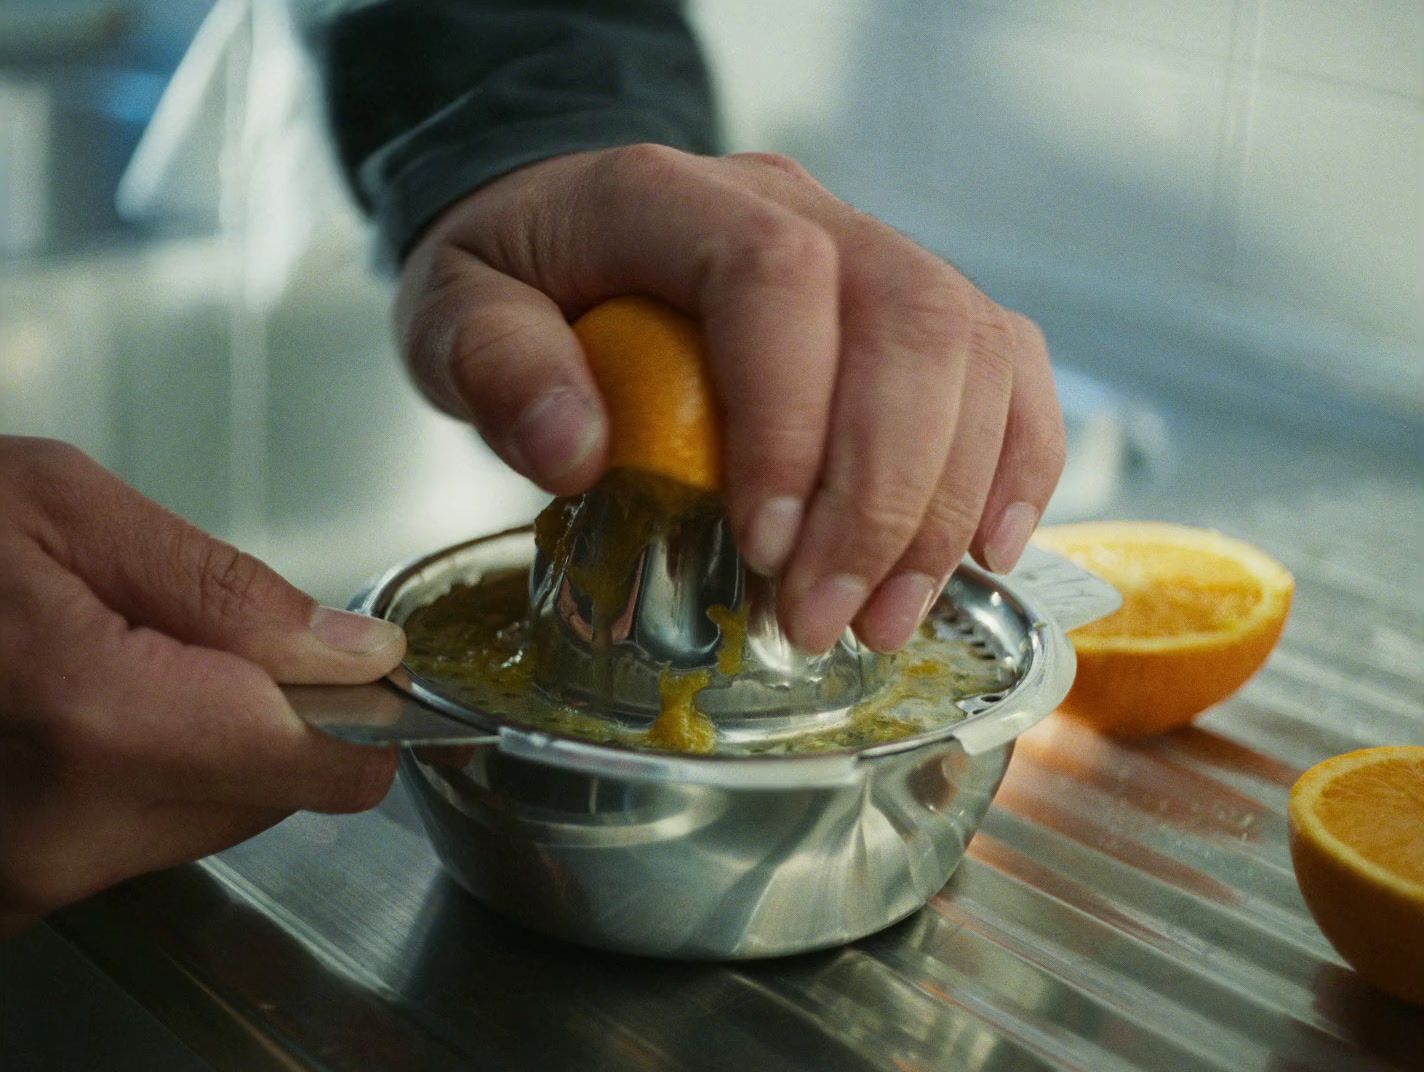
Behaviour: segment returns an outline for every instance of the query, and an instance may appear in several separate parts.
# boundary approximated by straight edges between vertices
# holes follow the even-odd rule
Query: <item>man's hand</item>
[[[251,836],[299,808],[341,812],[371,807],[383,797],[394,775],[394,753],[344,744],[307,728],[290,709],[275,683],[357,683],[377,678],[400,661],[405,637],[394,625],[317,605],[259,562],[207,536],[144,498],[74,449],[51,441],[0,437],[0,934],[124,878],[208,854]]]
[[[473,422],[504,460],[548,490],[568,495],[588,488],[606,464],[606,423],[598,393],[567,321],[598,302],[627,292],[659,296],[704,321],[722,416],[729,520],[742,555],[757,571],[782,577],[779,614],[792,639],[808,650],[825,650],[852,621],[862,640],[883,651],[903,646],[966,549],[993,570],[1008,570],[1020,555],[1061,473],[1065,442],[1044,341],[1035,324],[992,303],[959,272],[890,228],[838,201],[793,161],[772,155],[701,158],[654,145],[564,156],[519,170],[464,199],[438,219],[405,262],[398,316],[404,350],[419,384],[438,405]]]

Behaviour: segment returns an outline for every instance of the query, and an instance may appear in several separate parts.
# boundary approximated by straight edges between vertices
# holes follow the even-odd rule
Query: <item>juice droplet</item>
[[[744,663],[750,605],[744,602],[739,610],[735,611],[723,604],[714,604],[706,610],[707,617],[722,631],[717,656],[717,669],[722,675],[730,677],[741,672]]]
[[[709,754],[715,750],[716,732],[711,720],[695,706],[696,695],[710,684],[711,676],[707,669],[680,674],[665,669],[659,676],[660,714],[646,734],[645,741],[648,746],[674,751],[698,754]]]

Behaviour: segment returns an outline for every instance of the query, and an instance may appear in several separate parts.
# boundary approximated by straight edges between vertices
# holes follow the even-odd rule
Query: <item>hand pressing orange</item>
[[[551,492],[570,495],[589,488],[609,463],[609,411],[570,322],[605,300],[631,294],[659,299],[703,326],[708,376],[721,421],[720,467],[732,533],[753,569],[781,577],[780,618],[793,640],[810,651],[825,650],[852,621],[862,639],[882,651],[902,647],[966,549],[993,570],[1010,569],[1037,523],[1061,471],[1065,438],[1042,335],[1030,321],[993,303],[953,267],[888,226],[837,200],[792,160],[762,153],[710,159],[648,144],[560,157],[517,170],[460,201],[432,226],[404,263],[398,315],[405,354],[417,380],[438,405],[473,422],[504,460]]]

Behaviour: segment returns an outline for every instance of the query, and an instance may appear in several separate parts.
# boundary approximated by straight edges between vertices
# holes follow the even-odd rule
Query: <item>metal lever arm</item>
[[[446,715],[422,703],[400,686],[410,684],[404,668],[397,668],[387,679],[364,685],[284,685],[282,691],[297,714],[309,725],[345,741],[367,745],[468,745],[494,742],[497,738],[487,731]]]

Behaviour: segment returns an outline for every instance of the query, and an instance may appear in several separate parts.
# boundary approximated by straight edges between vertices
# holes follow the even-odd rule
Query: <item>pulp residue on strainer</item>
[[[954,610],[942,599],[912,642],[896,655],[890,683],[833,726],[766,741],[733,744],[717,741],[715,723],[696,708],[697,693],[712,681],[706,670],[663,675],[663,713],[650,725],[616,721],[590,709],[553,699],[533,685],[527,568],[491,574],[472,584],[458,586],[412,613],[403,624],[408,636],[407,669],[428,688],[468,707],[513,724],[602,744],[667,751],[730,754],[778,754],[853,749],[921,734],[964,718],[955,700],[1004,690],[1012,684],[1013,670],[1003,659],[987,659],[954,626]],[[723,632],[718,671],[725,674],[739,670],[745,633],[744,616],[725,608],[713,608],[710,615]]]

